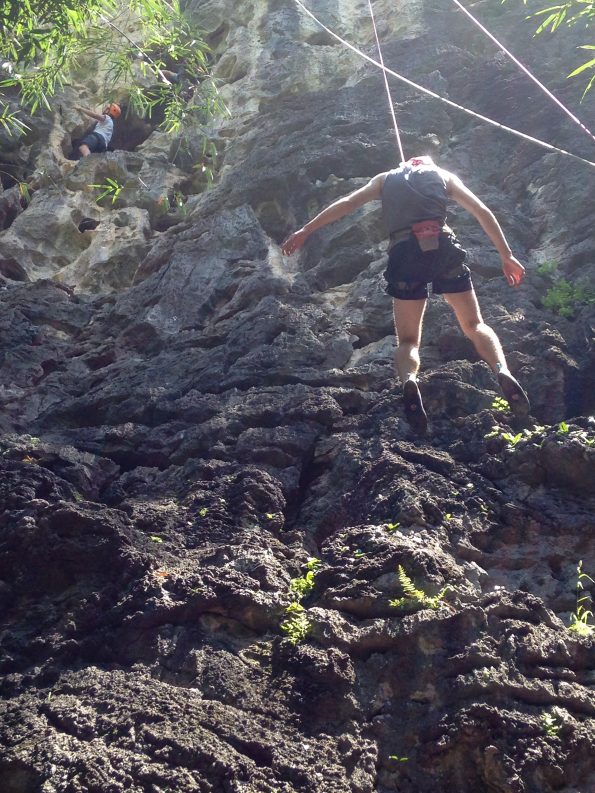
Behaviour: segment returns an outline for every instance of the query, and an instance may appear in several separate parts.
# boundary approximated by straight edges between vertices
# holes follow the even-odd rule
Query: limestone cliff
[[[433,426],[426,440],[411,435],[391,368],[394,345],[390,300],[382,289],[385,249],[378,208],[372,205],[316,234],[298,257],[282,258],[280,240],[324,206],[395,163],[396,147],[381,76],[305,17],[291,0],[191,0],[185,11],[206,31],[230,116],[214,121],[210,134],[218,152],[215,184],[206,190],[198,138],[185,147],[136,119],[119,122],[113,151],[72,166],[64,158],[77,125],[72,103],[102,101],[94,80],[69,85],[54,116],[35,120],[35,131],[17,143],[3,140],[0,251],[0,551],[1,660],[0,789],[8,793],[141,791],[282,793],[585,793],[595,786],[594,638],[569,631],[579,559],[593,576],[594,411],[593,305],[586,296],[562,316],[542,304],[555,276],[592,283],[595,250],[591,220],[595,186],[592,168],[494,129],[391,81],[406,154],[429,153],[464,179],[493,209],[529,275],[521,290],[510,290],[500,275],[498,257],[472,217],[454,209],[449,218],[467,246],[481,307],[533,401],[532,421],[524,429],[491,405],[497,392],[493,376],[459,331],[446,304],[434,298],[427,311],[421,383]],[[591,143],[447,1],[374,2],[387,65],[460,104],[594,160]],[[473,10],[592,126],[593,98],[578,106],[582,85],[565,79],[578,38],[531,39],[523,6],[482,1]],[[373,34],[365,0],[325,0],[310,5],[329,26],[373,56]],[[97,202],[93,186],[109,177],[124,185],[116,200]],[[34,194],[25,209],[15,181],[29,180]],[[421,593],[398,606],[408,587],[399,565]]]

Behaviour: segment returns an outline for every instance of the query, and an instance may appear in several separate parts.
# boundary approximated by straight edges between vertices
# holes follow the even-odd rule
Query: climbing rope
[[[452,107],[500,129],[537,145],[548,150],[553,151],[591,166],[595,168],[594,162],[542,140],[510,127],[456,103],[417,83],[395,72],[369,56],[329,28],[308,9],[301,0],[295,0],[305,13],[332,37],[362,58],[387,74],[396,78],[408,85]]]
[[[459,0],[452,0],[471,20],[483,33],[487,36],[527,75],[555,104],[559,106],[566,115],[575,123],[595,142],[595,137],[587,127],[581,122],[579,118],[575,115],[536,77],[531,72],[526,66],[521,62],[475,17],[462,4]]]
[[[384,66],[384,62],[378,33],[371,0],[368,0],[369,11],[376,41],[379,60],[383,70],[384,82],[393,123],[400,157],[402,162],[405,162],[405,158],[395,112],[388,81],[387,72]]]

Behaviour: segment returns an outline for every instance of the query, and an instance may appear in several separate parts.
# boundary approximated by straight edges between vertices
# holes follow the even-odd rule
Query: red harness
[[[412,225],[412,231],[416,238],[422,251],[434,250],[438,249],[439,235],[442,229],[442,225],[439,221],[433,220],[425,220]]]

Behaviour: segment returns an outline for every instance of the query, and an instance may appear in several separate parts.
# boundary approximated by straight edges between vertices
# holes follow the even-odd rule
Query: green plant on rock
[[[307,596],[313,589],[315,580],[315,576],[322,563],[318,558],[310,558],[304,566],[306,571],[304,575],[298,578],[292,579],[289,586],[290,595],[296,600],[300,600]]]
[[[541,300],[543,307],[550,309],[555,313],[566,318],[571,319],[574,317],[578,308],[585,305],[591,305],[595,303],[595,290],[587,284],[579,282],[574,283],[564,278],[559,278],[548,290]]]
[[[6,104],[3,104],[0,98],[0,126],[10,135],[25,133],[31,128],[21,120],[18,115],[18,111],[11,111],[10,107]]]
[[[543,277],[550,278],[556,274],[558,269],[558,263],[554,260],[548,260],[541,263],[537,268],[537,273]]]
[[[545,261],[537,267],[537,273],[545,278],[550,285],[541,300],[541,305],[559,315],[567,318],[572,319],[579,307],[595,303],[595,291],[588,283],[577,281],[570,281],[559,274],[557,261]]]
[[[540,719],[543,731],[548,737],[556,737],[558,734],[562,726],[557,716],[551,713],[545,713],[541,714]]]
[[[500,437],[503,433],[501,428],[497,425],[493,425],[489,433],[484,435],[484,439],[488,440],[493,438]]]
[[[294,602],[289,605],[285,610],[285,618],[280,625],[281,629],[291,643],[295,645],[306,639],[310,632],[311,628],[311,624],[306,614],[306,611],[301,604]]]
[[[485,439],[497,438],[498,437],[507,442],[508,448],[514,448],[520,443],[526,441],[533,440],[545,432],[547,428],[543,425],[535,425],[531,428],[525,428],[522,432],[514,434],[509,432],[503,431],[501,427],[494,425],[491,431],[484,436]]]
[[[293,645],[297,644],[307,637],[311,629],[311,624],[307,616],[306,611],[300,601],[314,590],[315,577],[322,563],[318,558],[310,558],[304,566],[306,571],[304,575],[291,580],[288,589],[291,602],[284,610],[285,617],[279,627]]]
[[[493,401],[490,408],[499,412],[506,412],[510,411],[510,404],[505,398],[497,396]]]
[[[28,183],[23,181],[19,181],[18,184],[19,193],[23,202],[25,203],[25,206],[27,206],[31,203],[32,197],[30,189]]]
[[[542,446],[547,437],[561,441],[567,438],[572,441],[580,443],[587,447],[591,447],[595,445],[595,435],[591,429],[584,430],[580,429],[573,429],[566,421],[561,421],[557,426],[555,430],[555,434],[552,435],[553,429],[543,425],[534,425],[533,427],[523,429],[522,432],[515,434],[505,431],[501,427],[494,425],[491,431],[483,436],[486,440],[494,438],[500,438],[506,442],[509,449],[513,449],[521,443],[531,441],[535,442],[539,441],[538,445]],[[546,436],[549,430],[550,435]]]
[[[207,183],[207,187],[211,186],[214,180],[214,174],[218,153],[215,144],[206,137],[202,141],[202,151],[199,161],[193,166],[193,170],[205,179]]]
[[[106,182],[102,184],[90,184],[89,187],[102,191],[95,199],[98,204],[105,197],[110,196],[112,205],[115,203],[121,194],[125,187],[116,180],[106,176]]]
[[[586,604],[590,605],[592,601],[591,593],[583,594],[585,580],[595,583],[595,580],[583,571],[583,562],[581,559],[577,566],[576,601],[575,612],[571,615],[570,630],[584,637],[592,637],[595,631],[595,627],[590,621],[593,616],[593,612],[588,608]]]
[[[514,448],[523,438],[523,433],[518,433],[514,435],[511,433],[505,432],[501,436],[508,444],[510,446]]]
[[[423,590],[416,588],[413,582],[406,572],[402,565],[398,565],[398,575],[399,583],[404,593],[403,597],[388,601],[392,607],[399,608],[406,608],[411,610],[424,609],[437,609],[445,605],[443,602],[446,592],[451,588],[447,586],[434,596],[427,595]]]

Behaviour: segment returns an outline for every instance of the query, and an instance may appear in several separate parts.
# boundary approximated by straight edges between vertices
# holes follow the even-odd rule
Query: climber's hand
[[[284,255],[290,255],[300,249],[304,244],[309,235],[304,228],[302,228],[291,234],[282,244],[281,249]]]

